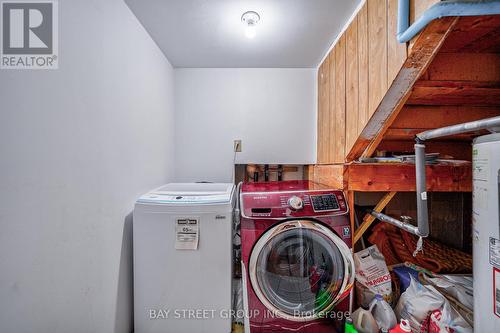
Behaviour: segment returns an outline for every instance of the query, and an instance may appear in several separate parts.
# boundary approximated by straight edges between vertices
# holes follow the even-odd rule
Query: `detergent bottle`
[[[369,309],[378,325],[380,329],[390,330],[392,328],[397,325],[397,320],[394,312],[391,306],[384,300],[382,296],[377,294],[370,304]]]
[[[409,320],[402,319],[400,324],[396,326],[388,332],[391,333],[412,333],[411,327],[408,321]]]
[[[352,318],[355,329],[360,333],[378,333],[379,329],[378,325],[370,310],[367,310],[362,308],[358,308],[357,310],[352,313]]]
[[[351,317],[346,317],[345,322],[345,326],[344,333],[358,333],[358,332],[355,328],[353,324],[353,321]]]

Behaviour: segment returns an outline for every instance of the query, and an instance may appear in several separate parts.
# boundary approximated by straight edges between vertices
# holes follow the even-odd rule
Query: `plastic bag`
[[[409,322],[412,329],[413,333],[426,333],[428,330],[428,323],[429,315],[435,310],[441,309],[445,301],[444,297],[432,286],[424,286],[412,277],[410,284],[404,293],[402,293],[395,310],[398,321],[402,319],[407,319]]]
[[[376,245],[374,245],[354,254],[354,259],[356,271],[356,292],[358,303],[366,309],[374,298],[376,294],[382,295],[387,302],[391,304],[392,298],[392,292],[391,277],[384,258],[378,249]]]
[[[472,328],[449,303],[448,301],[445,301],[443,307],[440,309],[433,311],[430,316],[428,329],[428,333],[472,333],[473,329]]]
[[[473,310],[473,294],[472,279],[466,276],[456,275],[436,275],[435,277],[431,277],[425,276],[425,280],[424,283],[428,282],[447,293],[458,300],[461,304],[467,307],[468,309]]]
[[[395,273],[398,278],[400,282],[400,291],[402,292],[406,291],[406,290],[410,284],[411,280],[410,276],[415,277],[413,278],[418,279],[418,271],[404,265],[400,265],[402,266],[397,266],[393,268],[393,272]]]

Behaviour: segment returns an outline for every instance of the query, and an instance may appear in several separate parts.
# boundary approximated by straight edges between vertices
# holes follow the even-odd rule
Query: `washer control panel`
[[[334,194],[324,194],[320,195],[311,195],[311,199],[313,208],[315,212],[326,211],[335,211],[340,209],[339,203],[338,203],[337,199]]]
[[[266,192],[242,193],[241,198],[242,212],[244,216],[249,217],[273,218],[292,217],[303,217],[326,216],[347,214],[348,208],[343,192],[338,190],[316,191],[292,192]]]

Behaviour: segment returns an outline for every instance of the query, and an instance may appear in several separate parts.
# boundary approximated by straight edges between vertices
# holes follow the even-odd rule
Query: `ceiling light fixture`
[[[260,21],[260,17],[258,13],[254,11],[248,11],[242,14],[241,20],[245,26],[245,34],[247,38],[254,38],[256,34],[256,26],[259,21]]]

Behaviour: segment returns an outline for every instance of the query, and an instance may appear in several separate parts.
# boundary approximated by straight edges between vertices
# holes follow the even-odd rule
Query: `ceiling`
[[[362,0],[185,0],[124,0],[159,46],[174,67],[316,67],[356,8]],[[258,12],[261,18],[257,28],[257,35],[251,40],[244,35],[244,27],[241,21],[241,15],[249,9]]]

